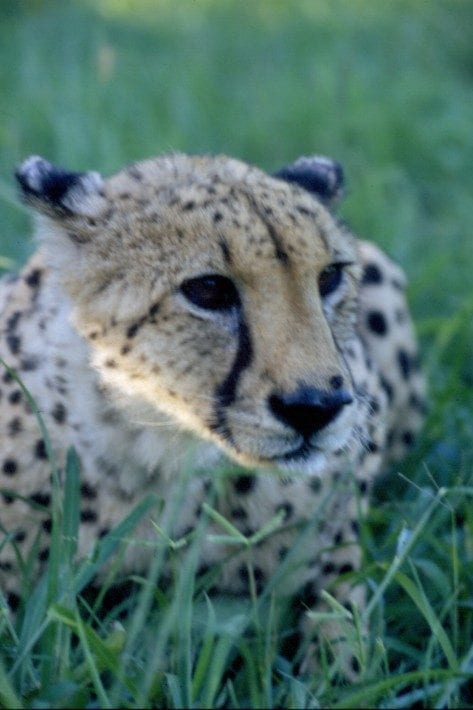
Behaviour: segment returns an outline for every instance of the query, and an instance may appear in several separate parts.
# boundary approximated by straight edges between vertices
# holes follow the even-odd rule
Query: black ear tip
[[[40,156],[30,156],[17,169],[15,175],[24,197],[27,201],[32,201],[38,207],[42,202],[46,208],[58,209],[68,212],[72,206],[68,202],[68,195],[74,193],[84,195],[97,190],[101,184],[101,178],[98,173],[90,172],[85,173],[68,171],[54,165]]]
[[[340,197],[343,191],[344,181],[344,172],[341,163],[333,159],[317,155],[315,156],[302,157],[293,163],[284,167],[274,174],[275,177],[297,184],[307,191],[314,193],[324,201],[330,202]]]

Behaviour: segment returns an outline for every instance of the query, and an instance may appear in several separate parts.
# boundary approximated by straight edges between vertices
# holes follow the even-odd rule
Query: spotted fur
[[[19,374],[41,409],[62,469],[68,447],[74,446],[82,464],[79,555],[83,555],[149,491],[168,502],[182,482],[181,469],[195,468],[170,532],[177,537],[197,526],[214,472],[228,457],[248,469],[221,481],[215,507],[245,534],[252,534],[280,513],[281,527],[252,551],[256,583],[261,586],[288,552],[298,522],[318,518],[286,591],[305,590],[311,600],[335,577],[359,567],[356,506],[365,503],[375,474],[411,446],[425,407],[416,343],[404,296],[405,281],[400,269],[373,245],[356,240],[326,207],[341,191],[341,167],[325,159],[304,159],[272,176],[230,158],[174,155],[135,164],[104,181],[97,173],[69,173],[33,156],[17,172],[23,197],[35,212],[39,250],[19,276],[0,281],[1,333],[0,354]],[[0,383],[0,521],[8,540],[0,547],[0,585],[13,602],[18,591],[16,546],[24,555],[39,535],[39,568],[47,558],[51,527],[49,469],[45,444],[22,390],[6,371]],[[248,590],[247,568],[243,556],[234,554],[219,574],[219,588],[239,592]],[[150,545],[131,545],[123,557],[123,573],[147,568]],[[210,567],[229,554],[209,537],[202,550],[202,566]],[[145,521],[135,535],[156,542],[156,529]]]

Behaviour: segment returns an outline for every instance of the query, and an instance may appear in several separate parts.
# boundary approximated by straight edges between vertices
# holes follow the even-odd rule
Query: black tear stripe
[[[268,234],[274,246],[277,259],[286,267],[289,263],[289,258],[287,253],[282,246],[282,242],[276,230],[271,222],[267,218],[263,211],[260,208],[252,194],[244,193],[251,206],[265,226],[268,232]]]
[[[225,410],[236,400],[236,392],[239,380],[245,369],[249,367],[253,359],[253,348],[250,333],[242,312],[239,320],[238,327],[238,347],[234,362],[226,379],[216,388],[215,393],[216,404],[214,411],[214,420],[211,425],[212,430],[222,436],[228,441],[232,443],[233,438],[227,423]]]

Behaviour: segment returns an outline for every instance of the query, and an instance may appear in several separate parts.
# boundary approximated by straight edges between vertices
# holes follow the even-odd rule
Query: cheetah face
[[[103,181],[97,173],[67,173],[36,157],[26,161],[17,174],[25,198],[37,211],[39,233],[52,274],[71,299],[73,324],[91,345],[91,361],[105,384],[128,400],[145,402],[199,436],[210,439],[242,464],[315,471],[322,467],[328,455],[351,444],[357,416],[357,401],[344,352],[354,333],[359,265],[353,238],[336,223],[321,201],[297,184],[301,161],[276,178],[230,158],[173,156],[138,163]],[[310,174],[306,159],[302,170]]]

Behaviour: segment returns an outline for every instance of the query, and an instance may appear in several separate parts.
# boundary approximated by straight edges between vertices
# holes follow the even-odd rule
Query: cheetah
[[[261,588],[287,554],[299,524],[318,516],[318,523],[280,593],[308,590],[314,598],[339,575],[359,568],[357,505],[365,506],[375,476],[410,447],[422,421],[425,405],[416,341],[405,298],[405,279],[401,269],[373,244],[358,240],[334,214],[334,205],[343,190],[343,170],[337,162],[317,156],[302,158],[271,175],[230,157],[174,154],[136,163],[105,180],[97,172],[68,172],[39,157],[29,157],[16,172],[22,196],[34,213],[39,248],[20,275],[0,280],[0,356],[18,375],[38,405],[51,438],[60,472],[72,445],[81,462],[81,518],[78,554],[82,557],[149,492],[166,504],[182,482],[182,469],[191,470],[179,508],[168,529],[177,539],[193,530],[203,515],[216,470],[234,461],[233,474],[220,478],[214,508],[246,536],[277,520],[273,532],[250,550],[257,588]],[[19,600],[17,550],[25,556],[35,540],[38,545],[38,575],[47,561],[50,530],[50,469],[45,442],[24,391],[8,369],[0,381],[0,522],[5,539],[0,548],[0,589],[13,605]],[[209,534],[202,542],[201,564],[206,570],[223,562],[216,586],[223,592],[248,593],[248,572],[240,554],[232,555]],[[123,554],[123,574],[147,568],[153,544],[130,545]],[[135,531],[137,539],[156,543],[156,526],[144,519]],[[222,533],[215,520],[210,520],[208,530]],[[340,599],[351,593],[340,584]]]

